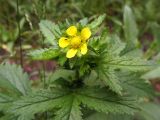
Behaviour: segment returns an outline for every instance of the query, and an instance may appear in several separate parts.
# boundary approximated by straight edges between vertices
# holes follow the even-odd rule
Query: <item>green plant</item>
[[[129,119],[133,120],[135,117],[140,116],[140,118],[148,120],[149,119],[158,120],[159,117],[155,117],[154,114],[151,114],[148,109],[153,106],[159,111],[158,107],[150,103],[154,97],[154,93],[149,82],[140,77],[146,72],[154,68],[154,64],[141,58],[140,56],[132,54],[131,50],[126,49],[130,42],[124,43],[120,39],[116,34],[110,34],[106,28],[101,25],[106,15],[102,15],[90,22],[87,18],[81,20],[77,23],[73,23],[69,22],[56,24],[47,20],[42,20],[39,25],[42,33],[47,41],[51,44],[50,48],[45,48],[29,52],[28,55],[34,60],[43,60],[52,59],[56,60],[59,66],[57,70],[49,76],[43,81],[44,85],[45,86],[37,89],[32,89],[27,74],[22,72],[21,68],[15,65],[10,65],[6,63],[0,65],[0,102],[1,120],[52,120],[50,119],[58,120],[95,120],[102,120],[106,118],[112,120],[117,119]],[[77,27],[78,31],[80,31],[87,27],[92,34],[87,41],[85,41],[88,47],[88,51],[83,54],[83,52],[77,53],[73,58],[66,58],[66,52],[70,49],[70,46],[63,48],[59,47],[58,43],[60,38],[68,35],[71,43],[74,36],[66,34],[66,29],[73,25]],[[135,50],[137,45],[132,45]],[[83,33],[76,33],[76,35],[80,35]],[[76,47],[78,50],[82,48]],[[86,32],[87,36],[90,35]]]

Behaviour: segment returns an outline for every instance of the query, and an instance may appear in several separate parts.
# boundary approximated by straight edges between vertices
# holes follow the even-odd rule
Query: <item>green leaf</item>
[[[36,93],[30,94],[32,95],[22,97],[21,99],[14,102],[13,105],[13,106],[10,112],[14,113],[16,115],[24,116],[33,115],[36,113],[42,113],[49,110],[56,109],[54,110],[58,109],[55,114],[56,115],[55,120],[82,120],[81,114],[82,116],[82,114],[79,107],[80,103],[79,101],[74,94],[68,92],[70,91],[63,89],[54,89],[54,91],[52,92],[48,90],[42,91],[40,91]]]
[[[160,114],[160,105],[159,104],[151,103],[144,103],[146,104],[142,104],[141,109],[143,109],[139,112],[139,116],[140,115],[146,119],[144,120],[159,120],[160,116],[159,112]]]
[[[107,115],[103,113],[98,113],[98,112],[94,113],[85,118],[84,120],[108,120],[108,119],[106,119],[107,118]],[[110,120],[110,119],[109,119]]]
[[[51,44],[56,46],[57,44],[57,43],[56,39],[61,37],[61,32],[59,26],[54,23],[50,22],[52,21],[45,20],[41,20],[40,24],[39,22],[40,29],[43,34],[49,42],[50,44],[51,42]]]
[[[114,94],[113,95],[111,91],[107,91],[106,89],[101,89],[85,88],[84,91],[82,90],[77,94],[80,101],[81,99],[82,103],[82,104],[86,105],[89,108],[93,110],[95,110],[99,112],[107,113],[111,113],[128,114],[133,114],[134,112],[138,110],[138,108],[136,104],[135,106],[136,101],[132,98],[128,97],[119,97]]]
[[[56,58],[59,54],[59,50],[57,49],[49,48],[47,49],[46,47],[45,49],[41,49],[30,52],[27,54],[34,60],[48,60],[54,58]]]
[[[66,99],[68,100],[67,92],[69,91],[62,91],[54,89],[57,90],[53,92],[47,91],[41,91],[34,93],[31,94],[27,96],[24,96],[20,99],[14,102],[11,110],[9,111],[15,114],[16,115],[23,115],[21,116],[30,115],[34,115],[35,113],[39,113],[44,112],[48,110],[50,110],[54,108],[59,108]]]
[[[17,120],[17,117],[12,114],[7,114],[1,117],[0,116],[0,120]]]
[[[104,86],[104,84],[98,79],[98,75],[96,71],[94,70],[92,70],[89,75],[85,77],[84,81],[85,85],[89,86],[93,86],[91,87],[96,86]]]
[[[57,110],[56,115],[55,120],[82,120],[82,114],[80,110],[80,105],[79,107],[80,103],[73,94],[72,97],[68,98],[70,99],[64,102],[66,103],[62,103],[64,104],[63,106],[65,107],[62,107],[58,112]]]
[[[99,79],[103,81],[107,87],[108,85],[110,89],[119,94],[121,94],[122,88],[120,85],[120,83],[116,75],[115,74],[114,70],[112,69],[105,68],[105,66],[100,66],[98,69],[98,71]]]
[[[12,90],[15,91],[15,94],[20,94],[20,93],[24,95],[28,95],[26,94],[31,91],[31,87],[29,81],[28,75],[25,73],[23,73],[23,71],[21,67],[14,64],[11,65],[8,63],[4,64],[1,64],[0,67],[0,88],[1,88],[12,91]]]
[[[87,26],[91,29],[96,29],[104,20],[106,16],[104,13],[103,15],[101,15]]]
[[[134,48],[137,44],[137,39],[138,31],[135,19],[133,15],[132,9],[127,5],[125,5],[124,10],[123,18],[124,24],[124,32],[125,38],[128,44],[127,44],[129,49]]]
[[[157,48],[159,48],[160,45],[160,25],[156,22],[151,23],[151,29],[152,29],[152,32],[154,36],[154,40],[156,41],[157,44]],[[158,49],[158,50],[160,50]]]
[[[58,62],[60,66],[64,66],[64,65],[67,60],[67,58],[65,54],[60,54],[58,59],[57,62]]]
[[[67,81],[71,81],[75,79],[75,71],[71,70],[63,69],[59,69],[57,70],[49,77],[48,82],[51,83],[55,82],[57,80],[61,79],[61,78]]]
[[[106,36],[108,47],[108,51],[113,55],[119,55],[120,54],[123,49],[124,51],[124,49],[126,45],[127,44],[123,43],[117,35],[113,35],[109,36]]]
[[[108,115],[101,113],[96,113],[92,114],[88,117],[83,120],[117,120],[118,117],[118,120],[133,120],[133,116],[125,114],[106,114]]]
[[[25,116],[15,116],[12,114],[8,114],[10,113],[7,114],[0,118],[0,120],[33,120],[34,117],[32,116],[27,115]]]
[[[142,97],[140,98],[144,97],[142,98],[147,97],[153,97],[154,93],[154,90],[150,84],[150,83],[141,78],[141,74],[139,73],[129,72],[125,71],[121,72],[123,71],[119,72],[118,71],[117,75],[120,79],[121,83],[121,85],[124,89],[124,91],[128,94],[132,95],[133,96]]]
[[[10,107],[10,106],[14,99],[13,98],[1,93],[0,94],[0,111],[4,111],[5,110],[9,107]]]
[[[17,120],[33,120],[34,119],[34,115],[25,115],[27,114],[18,116]]]
[[[115,35],[108,35],[108,37],[105,33],[101,38],[100,40],[104,41],[99,47],[96,51],[95,53],[99,56],[98,59],[97,61],[96,59],[96,70],[98,74],[100,80],[104,81],[105,85],[110,87],[113,91],[119,94],[121,94],[122,88],[119,79],[121,79],[116,76],[115,70],[127,70],[136,72],[137,71],[145,71],[150,70],[154,66],[151,64],[152,63],[142,59],[138,56],[139,57],[131,56],[121,56],[121,51],[125,48],[125,44],[119,40],[121,39]]]
[[[126,69],[132,71],[145,71],[149,70],[155,66],[152,64],[152,63],[145,60],[143,60],[139,58],[127,57],[128,56],[116,57],[116,56],[114,57],[113,55],[112,59],[110,56],[110,59],[106,60],[105,59],[105,64],[106,64],[111,67],[115,69],[116,68]]]
[[[24,96],[20,99],[15,101],[9,111],[10,113],[14,113],[15,116],[26,116],[31,116],[35,114],[36,113],[42,113],[54,109],[55,113],[55,115],[54,119],[57,120],[82,120],[82,114],[80,108],[82,104],[84,108],[86,106],[89,108],[95,110],[99,112],[108,113],[117,113],[121,114],[125,113],[128,114],[132,114],[138,110],[139,110],[136,103],[137,101],[134,99],[130,97],[125,96],[121,97],[117,95],[105,88],[94,87],[88,88],[87,87],[78,89],[74,89],[70,90],[61,88],[62,87],[58,87],[51,91],[49,90],[44,90],[36,92],[26,96]]]
[[[142,77],[149,80],[151,79],[160,78],[160,73],[159,75],[160,71],[160,67],[157,68],[152,70],[143,75]]]

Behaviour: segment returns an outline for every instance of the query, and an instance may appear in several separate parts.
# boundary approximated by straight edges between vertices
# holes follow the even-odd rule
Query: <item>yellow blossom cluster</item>
[[[66,56],[68,58],[73,58],[80,50],[80,52],[82,55],[86,54],[88,50],[87,48],[87,44],[89,37],[90,39],[91,33],[91,32],[89,28],[87,27],[85,27],[80,31],[79,32],[76,26],[70,26],[66,31],[67,36],[63,37],[62,36],[59,40],[59,45],[61,48],[65,48],[68,47],[68,50]]]

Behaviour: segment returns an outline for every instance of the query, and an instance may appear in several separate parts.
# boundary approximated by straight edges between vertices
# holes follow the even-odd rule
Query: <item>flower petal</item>
[[[89,28],[87,27],[86,27],[82,29],[81,34],[82,39],[85,40],[89,39],[90,35],[91,37],[91,32]]]
[[[83,55],[87,53],[88,49],[87,48],[87,44],[85,43],[81,46],[80,51],[81,49],[81,54],[83,54]]]
[[[70,36],[75,36],[77,33],[77,27],[75,26],[70,26],[66,31],[66,33]]]
[[[68,38],[64,37],[61,37],[59,40],[59,46],[62,48],[64,48],[68,46],[69,45],[69,41]]]
[[[73,58],[76,54],[78,50],[76,49],[72,49],[68,50],[68,51],[66,55],[67,58]]]

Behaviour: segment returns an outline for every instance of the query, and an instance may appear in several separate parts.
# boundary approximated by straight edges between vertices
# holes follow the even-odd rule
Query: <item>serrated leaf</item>
[[[135,100],[130,100],[133,98],[125,97],[118,97],[113,94],[112,95],[110,90],[110,92],[106,92],[108,91],[104,89],[84,89],[86,90],[82,91],[78,94],[78,98],[83,102],[81,103],[85,105],[89,108],[93,110],[95,110],[99,112],[107,113],[111,113],[128,114],[133,114],[136,110],[137,112],[138,108],[135,104]]]
[[[120,54],[123,49],[124,51],[124,49],[126,45],[125,43],[121,41],[119,37],[116,35],[112,35],[108,37],[109,36],[106,36],[107,38],[106,37],[108,45],[108,49],[111,53],[113,55],[119,55]]]
[[[82,120],[82,114],[80,110],[80,105],[79,107],[80,103],[76,98],[74,95],[73,96],[68,99],[70,100],[68,100],[64,103],[62,104],[65,104],[64,107],[62,107],[57,113],[56,111],[56,115],[55,120]]]
[[[22,97],[21,99],[14,102],[13,105],[12,110],[11,108],[10,112],[15,114],[16,115],[20,115],[23,119],[23,116],[33,115],[36,113],[41,113],[49,110],[56,109],[60,109],[55,113],[56,115],[55,120],[82,120],[81,114],[82,116],[82,114],[79,107],[80,103],[78,99],[76,99],[76,96],[71,93],[68,92],[70,91],[63,89],[54,89],[54,91],[52,92],[48,90],[42,91],[40,91],[36,93],[30,94],[32,95]]]
[[[142,59],[138,58],[129,57],[125,56],[119,57],[113,56],[113,57],[105,61],[105,63],[109,66],[113,68],[117,68],[126,69],[132,71],[145,71],[149,70],[154,67],[152,63]]]
[[[15,92],[15,94],[20,94],[20,93],[24,95],[25,95],[29,92],[31,91],[31,87],[29,81],[28,75],[25,73],[23,73],[23,71],[21,67],[14,64],[11,65],[8,63],[4,64],[1,64],[0,67],[0,88],[12,90],[16,91]]]
[[[41,20],[40,24],[39,22],[40,29],[43,34],[46,38],[51,44],[56,46],[57,44],[56,38],[60,38],[61,36],[61,32],[59,26],[54,23],[50,22],[52,21],[45,20]]]
[[[104,13],[103,15],[101,15],[87,26],[91,29],[96,29],[104,20],[106,16]]]
[[[98,68],[98,71],[99,79],[103,81],[106,86],[109,86],[110,89],[119,94],[121,94],[122,88],[120,85],[120,83],[116,75],[115,74],[113,69],[109,69],[104,67],[105,66],[100,66],[102,67]]]
[[[44,48],[46,49],[41,49],[30,52],[27,54],[34,60],[48,60],[54,58],[56,58],[59,54],[59,50],[58,49],[48,48]]]
[[[141,78],[141,74],[139,72],[139,74],[137,73],[124,71],[122,72],[123,71],[117,73],[117,74],[120,79],[121,83],[121,85],[124,89],[124,91],[128,94],[138,97],[153,97],[154,93],[154,91],[149,82],[148,82]]]
[[[118,79],[118,78],[115,73],[115,70],[119,69],[123,70],[123,69],[136,72],[137,71],[145,71],[149,70],[154,67],[153,66],[152,63],[142,59],[140,57],[130,56],[121,56],[121,52],[125,47],[125,43],[121,42],[119,38],[115,35],[104,35],[100,40],[106,41],[98,48],[97,53],[99,55],[99,59],[95,62],[97,62],[97,70],[96,70],[100,79],[104,81],[105,85],[107,85],[115,92],[121,94],[122,88]]]
[[[16,115],[23,115],[21,116],[28,115],[32,115],[36,113],[44,112],[48,110],[50,110],[54,108],[59,108],[61,106],[65,99],[67,99],[68,96],[64,96],[67,94],[67,91],[63,91],[57,90],[53,92],[47,91],[41,91],[34,93],[31,94],[27,96],[24,96],[20,99],[14,102],[11,110],[9,111],[15,114]]]

